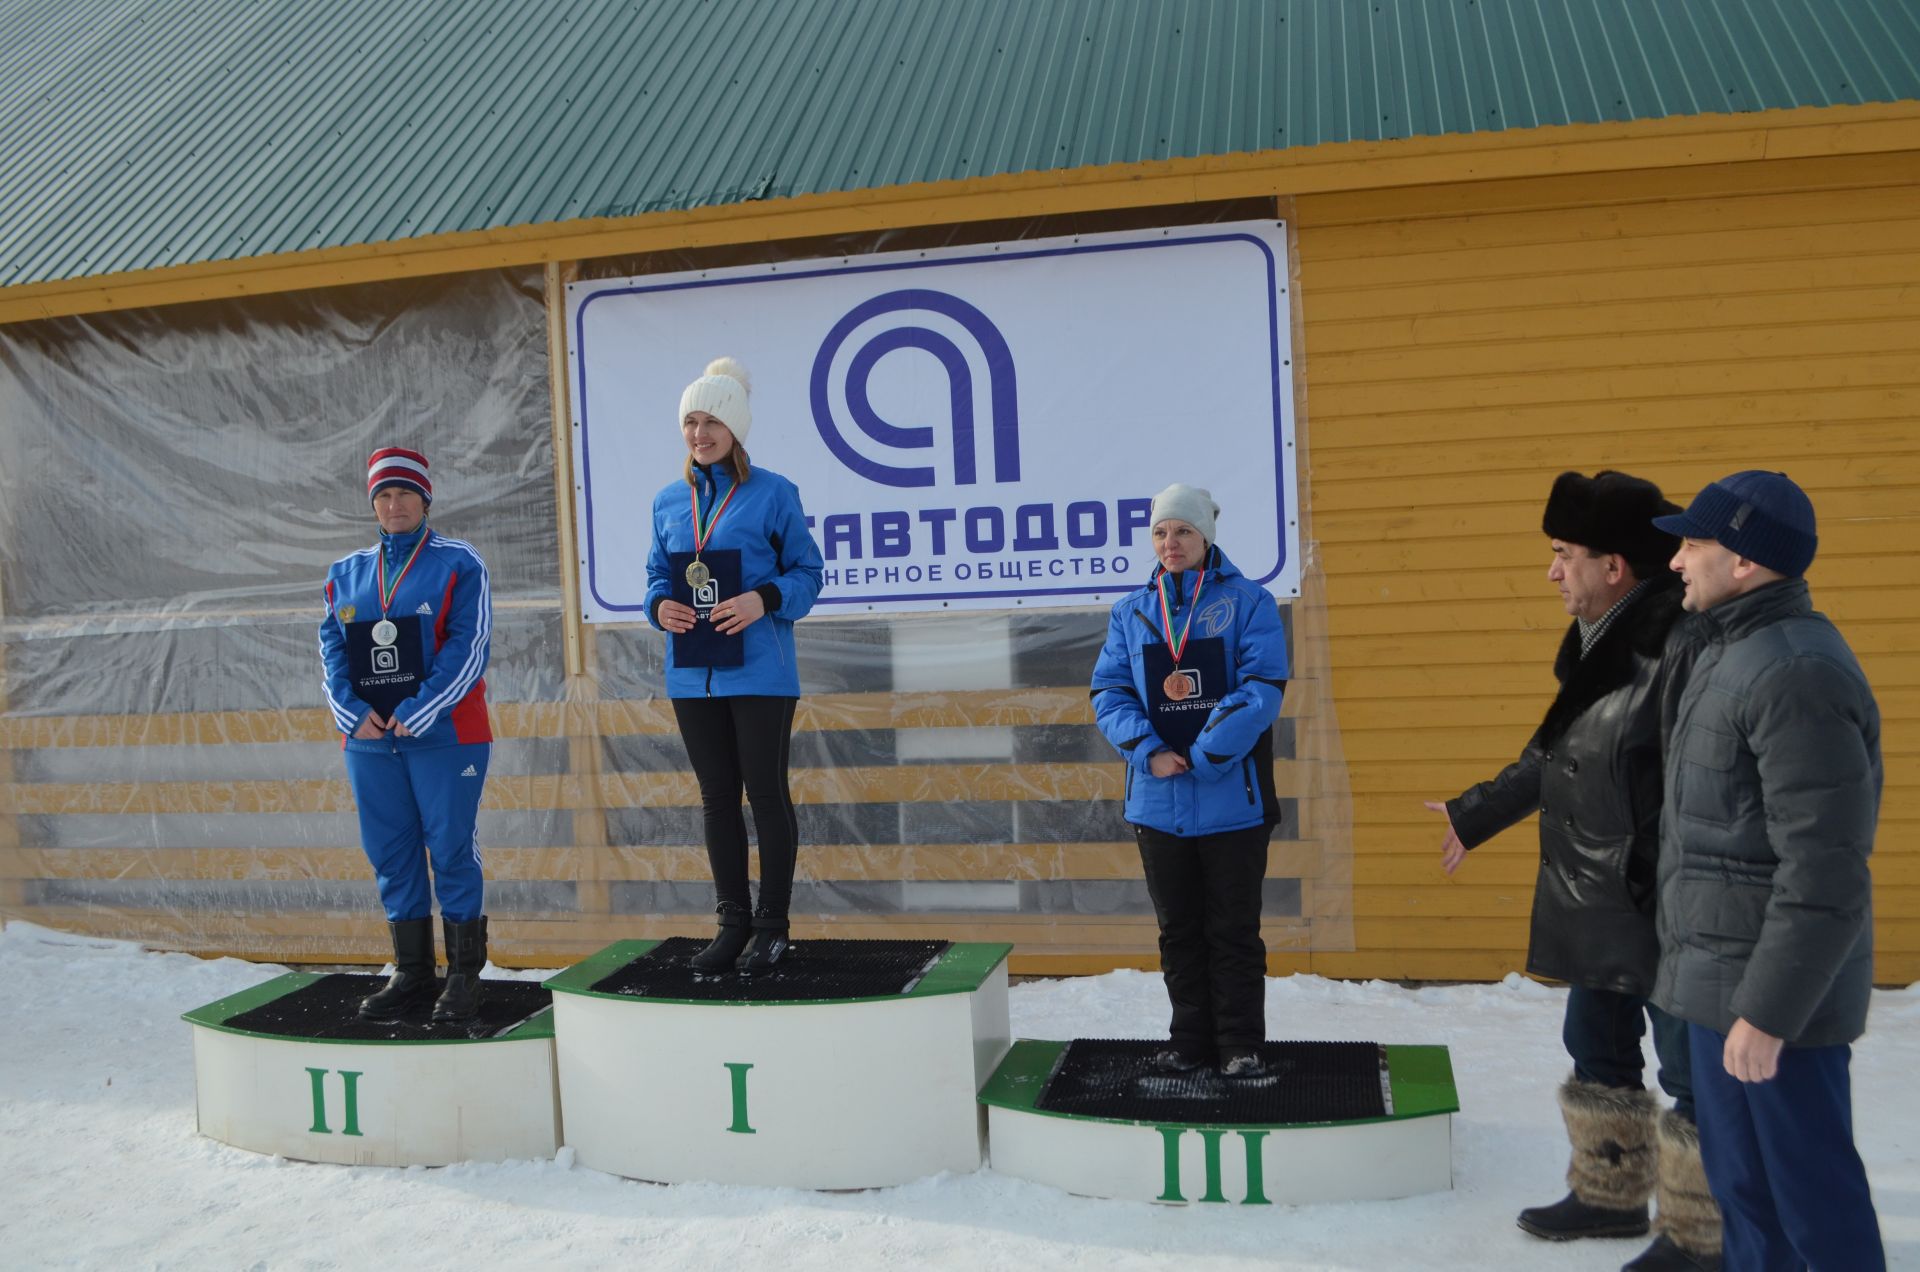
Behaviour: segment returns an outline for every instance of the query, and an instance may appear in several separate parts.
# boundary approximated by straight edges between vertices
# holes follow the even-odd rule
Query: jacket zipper
[[[1251,778],[1251,764],[1249,759],[1243,759],[1243,780],[1249,804],[1254,804],[1255,800],[1253,784]]]

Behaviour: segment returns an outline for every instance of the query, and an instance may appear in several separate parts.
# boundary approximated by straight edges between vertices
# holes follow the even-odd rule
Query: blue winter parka
[[[759,590],[769,602],[766,615],[739,634],[744,646],[741,665],[732,667],[676,666],[673,639],[668,640],[666,685],[669,698],[758,696],[799,697],[800,691],[793,632],[794,623],[811,611],[822,585],[823,557],[806,522],[798,487],[780,474],[756,465],[714,524],[704,551],[738,551],[742,592]],[[654,498],[645,611],[651,624],[662,631],[657,615],[659,601],[673,597],[673,553],[691,553],[695,547],[690,485],[682,478],[662,489]],[[729,462],[694,467],[703,519],[710,517],[736,486]],[[770,587],[778,596],[777,607],[764,589]]]
[[[1198,691],[1172,709],[1206,712],[1205,723],[1185,751],[1162,738],[1152,722],[1149,703],[1166,701],[1157,681],[1171,665],[1156,584],[1164,572],[1157,566],[1149,583],[1113,605],[1107,636],[1092,677],[1091,694],[1096,723],[1126,765],[1124,818],[1131,824],[1188,839],[1279,822],[1280,816],[1272,779],[1272,727],[1280,712],[1289,666],[1285,633],[1273,597],[1238,571],[1216,545],[1211,548],[1182,666],[1204,654],[1211,674],[1225,671],[1220,684],[1199,683]],[[1166,576],[1174,637],[1178,640],[1192,609],[1197,570]],[[1183,753],[1192,767],[1188,773],[1160,779],[1150,773],[1150,758],[1160,749]],[[1218,641],[1210,650],[1202,642]]]

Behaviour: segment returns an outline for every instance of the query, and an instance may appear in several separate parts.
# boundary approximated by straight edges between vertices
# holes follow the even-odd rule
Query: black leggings
[[[733,697],[671,699],[677,721],[700,790],[707,849],[718,905],[750,908],[747,831],[742,810],[742,789],[753,811],[761,869],[759,915],[785,919],[789,910],[799,830],[788,782],[791,729],[797,698],[739,695]]]

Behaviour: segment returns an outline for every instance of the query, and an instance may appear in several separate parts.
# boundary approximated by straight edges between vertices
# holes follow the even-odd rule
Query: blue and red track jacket
[[[325,584],[326,613],[318,628],[327,698],[347,750],[380,750],[433,747],[492,741],[483,679],[490,652],[491,600],[487,566],[471,544],[437,534],[424,524],[409,535],[383,536],[378,544],[340,559],[330,567]],[[394,721],[405,724],[413,736],[360,740],[351,737],[373,708],[355,695],[349,675],[344,623],[381,618],[376,554],[386,552],[389,580],[401,571],[422,535],[430,536],[416,561],[401,579],[388,611],[390,617],[418,615],[425,678],[418,692],[394,709]]]

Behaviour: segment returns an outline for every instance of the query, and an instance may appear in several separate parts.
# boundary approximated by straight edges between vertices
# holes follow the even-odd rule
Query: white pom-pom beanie
[[[1156,525],[1163,520],[1176,519],[1192,525],[1210,545],[1215,542],[1215,520],[1220,511],[1210,492],[1204,489],[1176,483],[1167,487],[1152,499],[1150,525]]]
[[[745,367],[734,358],[722,356],[709,363],[703,376],[690,383],[682,393],[678,421],[683,423],[690,412],[703,411],[721,421],[729,430],[738,444],[745,445],[751,428],[751,413],[749,405],[750,377]]]

